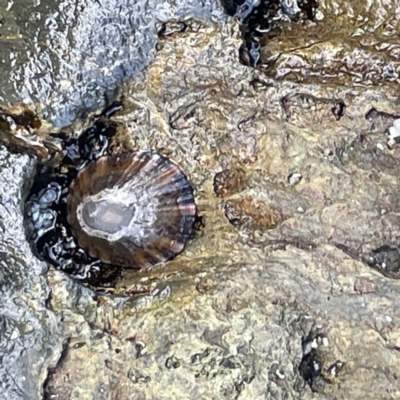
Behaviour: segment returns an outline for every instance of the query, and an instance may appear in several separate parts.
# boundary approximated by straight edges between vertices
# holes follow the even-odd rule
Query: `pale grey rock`
[[[58,323],[58,317],[46,307],[51,292],[45,278],[47,267],[33,256],[25,237],[22,209],[27,183],[35,171],[35,163],[27,156],[19,156],[10,154],[4,147],[0,147],[0,293],[0,335],[1,339],[0,372],[0,382],[2,397],[9,400],[30,399],[42,399],[43,391],[41,385],[47,376],[48,368],[55,365],[62,349],[61,342],[62,338]]]

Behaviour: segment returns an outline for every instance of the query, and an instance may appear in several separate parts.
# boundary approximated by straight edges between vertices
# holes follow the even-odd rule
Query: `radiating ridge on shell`
[[[196,211],[192,188],[185,175],[176,164],[156,153],[146,152],[137,152],[101,157],[81,170],[72,184],[67,200],[68,212],[68,220],[72,231],[80,246],[87,250],[91,256],[100,258],[106,263],[128,267],[144,267],[168,260],[182,251],[192,232]]]

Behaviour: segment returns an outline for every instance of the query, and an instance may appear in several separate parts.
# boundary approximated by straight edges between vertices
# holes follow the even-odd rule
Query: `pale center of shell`
[[[77,216],[81,226],[84,231],[91,236],[95,236],[106,240],[112,242],[128,237],[140,246],[145,246],[149,243],[156,233],[154,229],[154,224],[157,218],[157,210],[158,200],[154,197],[148,198],[148,193],[141,191],[133,190],[134,182],[130,181],[123,185],[105,189],[94,195],[85,197],[77,208]]]
[[[111,203],[108,201],[102,200],[95,202],[90,199],[82,206],[82,218],[90,229],[104,231],[110,234],[114,234],[127,227],[134,216],[135,210],[134,205],[127,206],[123,204],[115,203]]]

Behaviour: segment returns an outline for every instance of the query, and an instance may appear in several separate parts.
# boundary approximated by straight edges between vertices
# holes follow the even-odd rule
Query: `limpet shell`
[[[100,258],[104,263],[134,268],[150,266],[169,259],[182,251],[192,232],[196,211],[192,188],[186,176],[176,164],[159,154],[150,152],[131,152],[108,156],[103,156],[90,163],[80,171],[71,186],[67,199],[67,219],[73,233],[79,244],[83,248],[93,257]]]

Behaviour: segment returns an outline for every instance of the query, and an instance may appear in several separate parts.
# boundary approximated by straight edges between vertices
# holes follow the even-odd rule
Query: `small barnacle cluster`
[[[170,259],[182,251],[192,232],[196,211],[192,188],[186,176],[176,164],[159,154],[149,151],[108,153],[110,143],[118,127],[104,114],[80,135],[64,139],[64,157],[56,166],[46,165],[40,166],[25,206],[25,215],[27,234],[37,255],[57,268],[69,273],[76,278],[94,285],[106,286],[118,273],[116,266],[137,269],[150,266]]]
[[[396,144],[400,143],[400,119],[395,119],[393,122],[393,126],[389,127],[388,138],[387,144],[389,148],[391,148]]]
[[[365,260],[368,265],[381,273],[385,276],[391,278],[396,279],[400,279],[400,250],[398,246],[394,245],[383,245],[371,251],[368,258]]]
[[[340,360],[336,360],[333,362],[328,362],[328,360],[331,356],[329,350],[329,342],[327,336],[320,334],[316,334],[309,337],[302,342],[303,357],[299,367],[299,372],[314,392],[321,392],[326,384],[330,384],[335,382],[337,377],[343,369],[346,364]]]

